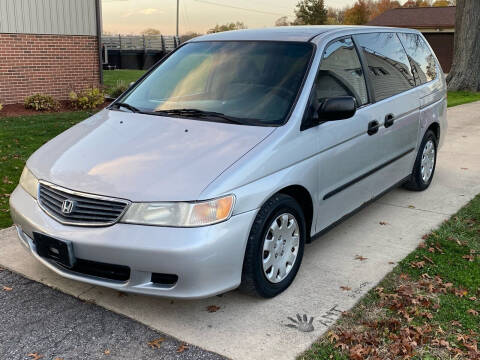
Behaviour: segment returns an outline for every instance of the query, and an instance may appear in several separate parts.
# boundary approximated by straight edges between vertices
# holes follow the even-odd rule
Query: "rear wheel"
[[[438,142],[436,136],[432,130],[428,130],[424,136],[421,143],[410,179],[404,186],[409,190],[418,191],[422,191],[429,187],[434,175],[436,163],[437,147]]]
[[[302,260],[306,235],[306,228],[304,216],[301,207],[292,197],[284,194],[276,194],[263,205],[258,214],[251,229],[245,255],[240,289],[246,292],[268,298],[276,296],[287,288],[291,284],[297,273]]]

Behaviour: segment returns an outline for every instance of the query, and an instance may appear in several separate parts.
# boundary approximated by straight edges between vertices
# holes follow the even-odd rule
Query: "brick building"
[[[36,93],[41,93],[51,95],[58,99],[66,99],[70,90],[94,86],[98,86],[101,81],[100,43],[101,27],[101,15],[100,0],[43,0],[39,1],[23,0],[0,0],[0,102],[5,104],[22,103],[26,96]]]
[[[400,27],[413,28],[421,31],[434,51],[441,65],[444,72],[449,73],[452,64],[454,48],[455,16],[456,10],[455,5],[446,7],[428,7],[406,8],[399,8],[388,10],[370,21],[367,25]]]

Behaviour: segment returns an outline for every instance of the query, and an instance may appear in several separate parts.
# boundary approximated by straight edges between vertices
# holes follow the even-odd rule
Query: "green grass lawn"
[[[0,118],[0,229],[13,225],[10,218],[8,203],[9,196],[16,186],[19,180],[20,175],[26,161],[31,154],[43,144],[68,128],[91,115],[86,112],[67,112],[63,113],[54,113],[26,116],[11,118]]]
[[[304,360],[388,358],[417,359],[480,359],[480,354],[475,345],[480,341],[480,195],[479,195],[437,229],[423,238],[424,242],[396,266],[375,289],[371,290],[352,310],[342,316],[330,331],[299,358]]]
[[[448,107],[451,107],[480,100],[480,92],[476,93],[463,91],[455,92],[448,91]]]
[[[135,81],[143,75],[147,71],[143,70],[104,70],[103,72],[104,80],[104,84],[107,89],[107,91],[117,85],[117,82],[122,81],[128,86],[130,83]]]

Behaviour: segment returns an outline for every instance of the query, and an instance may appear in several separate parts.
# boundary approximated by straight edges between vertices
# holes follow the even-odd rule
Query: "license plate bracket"
[[[73,245],[71,241],[65,240],[60,240],[49,236],[44,234],[33,232],[33,241],[35,245],[37,254],[42,257],[54,261],[60,265],[66,267],[70,269],[74,267],[75,263],[75,259],[73,249]]]

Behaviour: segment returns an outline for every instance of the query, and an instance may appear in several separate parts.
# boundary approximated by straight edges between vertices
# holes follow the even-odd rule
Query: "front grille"
[[[104,226],[111,225],[120,219],[129,204],[127,200],[116,199],[100,196],[82,193],[62,188],[55,185],[40,183],[39,192],[39,203],[43,210],[60,222],[68,225],[87,226]],[[69,206],[65,206],[66,201]]]

